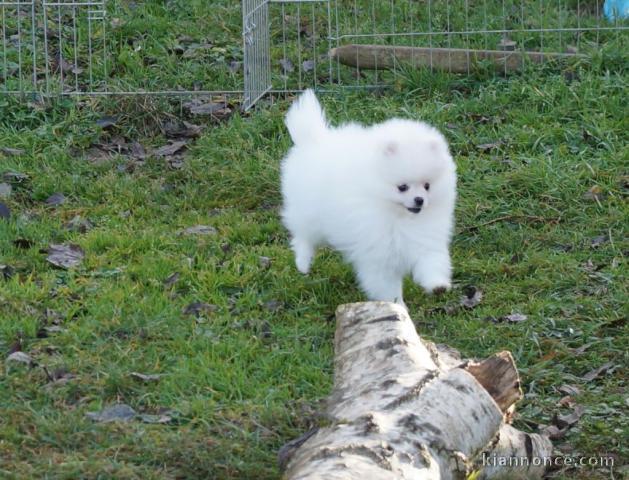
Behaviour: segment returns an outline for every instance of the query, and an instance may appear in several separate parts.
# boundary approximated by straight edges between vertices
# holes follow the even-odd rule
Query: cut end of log
[[[520,385],[520,381],[513,357],[508,351],[503,351],[481,362],[471,362],[464,366],[464,369],[468,371],[487,391],[503,412],[507,412],[508,408],[521,399],[523,394]]]

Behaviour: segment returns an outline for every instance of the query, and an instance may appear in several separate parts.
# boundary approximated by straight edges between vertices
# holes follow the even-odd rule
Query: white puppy
[[[327,244],[340,251],[353,266],[361,286],[370,299],[403,303],[402,292],[403,277],[408,274],[428,292],[441,292],[451,287],[451,266],[449,246],[453,229],[456,192],[455,166],[443,135],[429,125],[411,120],[393,119],[371,126],[349,124],[331,128],[313,91],[307,90],[291,107],[285,120],[294,144],[282,163],[283,222],[292,235],[292,245],[298,270],[304,274],[308,272],[317,246]]]

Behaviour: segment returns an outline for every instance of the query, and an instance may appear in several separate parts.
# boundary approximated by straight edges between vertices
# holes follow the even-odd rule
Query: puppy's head
[[[387,201],[413,215],[431,208],[433,204],[453,201],[455,186],[455,166],[449,152],[445,138],[435,129],[423,123],[407,120],[395,119],[375,127],[380,150],[377,156],[377,169],[380,180],[379,193]]]

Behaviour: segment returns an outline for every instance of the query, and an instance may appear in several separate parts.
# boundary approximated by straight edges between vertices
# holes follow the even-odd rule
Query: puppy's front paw
[[[448,283],[448,285],[441,285],[433,288],[431,293],[435,295],[441,295],[445,293],[451,289],[451,287]]]
[[[427,293],[436,295],[440,295],[446,292],[451,290],[451,283],[449,280],[445,280],[441,279],[442,280],[437,280],[433,282],[425,282],[421,285]]]

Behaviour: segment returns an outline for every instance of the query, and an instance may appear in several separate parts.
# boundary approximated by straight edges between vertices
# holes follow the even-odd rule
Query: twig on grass
[[[535,222],[557,223],[561,221],[561,217],[549,218],[532,215],[504,215],[479,224],[463,228],[461,231],[470,231],[477,230],[478,228],[505,221],[517,219],[523,219],[528,221]]]

